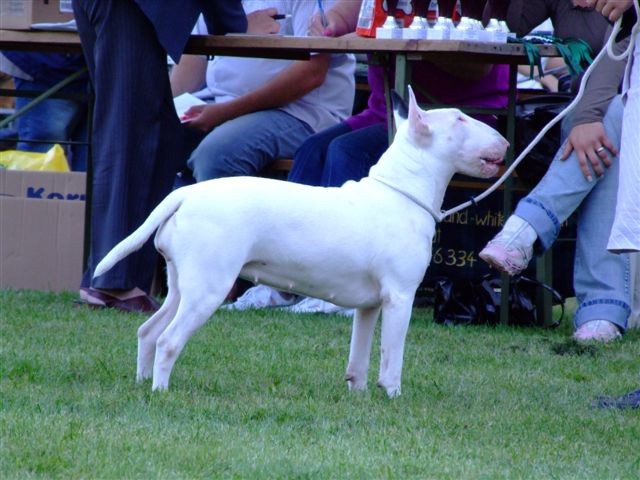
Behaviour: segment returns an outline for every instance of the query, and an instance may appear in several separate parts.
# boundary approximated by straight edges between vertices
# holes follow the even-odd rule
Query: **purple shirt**
[[[487,75],[478,80],[468,80],[457,77],[444,72],[428,62],[412,63],[412,74],[418,84],[424,86],[431,96],[444,104],[458,105],[468,107],[505,108],[508,100],[509,65],[495,65]],[[368,81],[371,91],[366,109],[359,113],[344,121],[354,130],[381,123],[387,126],[386,102],[384,94],[384,70],[382,66],[370,64],[368,68]],[[474,117],[495,127],[495,118],[491,115],[474,115]],[[422,103],[433,103],[420,97],[416,91],[417,98]]]

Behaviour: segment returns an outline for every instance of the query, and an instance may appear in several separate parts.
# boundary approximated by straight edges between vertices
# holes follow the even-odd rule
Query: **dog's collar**
[[[411,194],[401,189],[389,182],[380,178],[370,176],[368,177],[376,181],[385,185],[395,191],[401,194],[425,210],[433,217],[436,222],[440,222],[442,220],[441,213],[435,212],[433,208],[423,202]]]

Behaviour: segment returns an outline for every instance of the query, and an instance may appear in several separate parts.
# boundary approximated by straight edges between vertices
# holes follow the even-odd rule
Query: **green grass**
[[[430,309],[415,309],[407,341],[401,397],[391,400],[375,386],[379,349],[375,345],[367,393],[349,393],[343,380],[351,329],[350,320],[339,316],[294,315],[276,311],[219,313],[191,339],[175,365],[169,392],[151,393],[150,383],[135,385],[136,329],[146,316],[72,307],[73,295],[2,291],[0,295],[0,476],[11,479],[48,478],[277,478],[361,479],[392,478],[478,479],[517,478],[638,479],[640,470],[640,411],[600,411],[590,406],[597,394],[618,394],[637,387],[640,380],[640,330],[632,331],[621,340],[607,345],[580,346],[570,341],[570,319],[557,330],[475,327],[449,328],[433,324]]]

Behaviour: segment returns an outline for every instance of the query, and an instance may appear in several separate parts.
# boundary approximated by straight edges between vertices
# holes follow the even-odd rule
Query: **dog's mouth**
[[[481,156],[480,159],[479,171],[481,177],[490,178],[495,176],[499,174],[500,170],[500,166],[504,164],[503,157],[501,156]]]
[[[480,157],[481,162],[483,166],[488,164],[497,165],[501,165],[505,162],[502,156],[498,156],[500,157]]]

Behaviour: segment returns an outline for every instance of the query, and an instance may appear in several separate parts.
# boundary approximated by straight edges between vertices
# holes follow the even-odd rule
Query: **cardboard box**
[[[81,278],[84,242],[84,226],[86,174],[76,172],[66,173],[0,170],[0,288],[32,289],[49,291],[78,290]]]
[[[69,0],[0,0],[0,29],[25,30],[29,30],[34,23],[58,23],[67,22],[73,19],[73,15]]]

